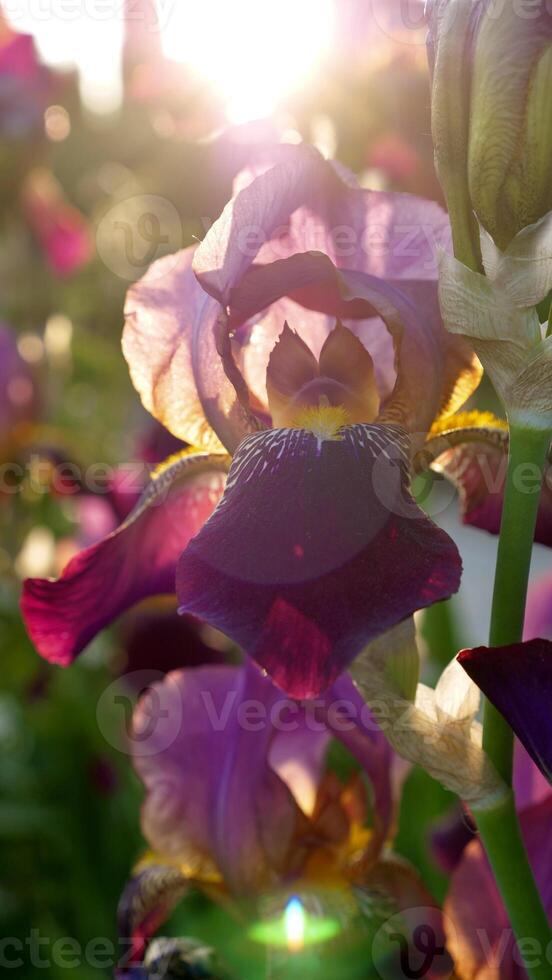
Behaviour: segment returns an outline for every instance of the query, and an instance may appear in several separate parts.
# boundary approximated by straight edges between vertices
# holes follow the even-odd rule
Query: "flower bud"
[[[552,122],[549,109],[549,96],[552,79],[552,8],[547,0],[500,0],[486,4],[465,0],[434,0],[430,10],[430,58],[433,70],[432,116],[436,163],[451,213],[457,258],[474,268],[479,264],[478,236],[473,212],[501,249],[505,249],[516,234],[552,210],[552,184],[549,178],[549,162],[552,156]]]

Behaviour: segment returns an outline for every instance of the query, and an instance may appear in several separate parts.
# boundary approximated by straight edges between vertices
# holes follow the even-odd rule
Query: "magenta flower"
[[[408,196],[362,191],[309,147],[278,147],[278,163],[253,179],[251,174],[199,247],[161,259],[129,293],[123,349],[144,405],[174,434],[201,450],[167,463],[155,477],[141,504],[114,535],[73,559],[58,582],[28,581],[24,589],[23,614],[38,651],[54,662],[68,664],[100,628],[141,597],[173,590],[175,570],[180,608],[210,622],[243,647],[291,695],[305,698],[328,688],[369,640],[417,610],[452,594],[459,586],[460,562],[454,543],[418,510],[409,492],[412,454],[421,448],[436,417],[455,411],[477,384],[479,372],[464,342],[444,333],[438,314],[434,246],[450,242],[447,218],[437,205]],[[229,451],[235,454],[222,501],[207,521],[222,493]]]
[[[46,170],[35,170],[30,173],[23,188],[23,209],[30,228],[43,251],[46,259],[52,269],[61,279],[74,273],[91,258],[92,246],[90,232],[84,216],[64,198],[62,189],[51,173]]]
[[[46,106],[51,85],[51,73],[38,60],[33,37],[28,34],[16,33],[6,26],[0,12],[0,134],[11,140],[23,140],[42,131],[44,110]]]
[[[376,891],[390,916],[398,908],[424,906],[422,913],[428,917],[428,894],[408,866],[382,857],[382,848],[392,831],[394,812],[391,781],[392,752],[349,677],[344,675],[325,696],[310,704],[290,701],[249,661],[242,667],[205,667],[174,672],[143,697],[134,714],[134,765],[147,790],[142,812],[142,826],[150,851],[124,892],[119,912],[121,934],[134,940],[133,962],[140,961],[147,940],[190,886],[198,887],[240,915],[259,915],[266,900],[292,894],[313,894],[352,923],[361,913],[363,891]],[[330,737],[338,738],[362,769],[343,783],[325,768],[325,754]],[[434,925],[439,928],[441,915],[435,910]]]

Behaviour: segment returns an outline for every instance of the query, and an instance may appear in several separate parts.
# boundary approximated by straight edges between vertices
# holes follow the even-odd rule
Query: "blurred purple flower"
[[[196,886],[236,910],[245,899],[255,907],[271,893],[319,892],[340,907],[349,920],[360,914],[361,890],[386,884],[389,898],[399,903],[406,890],[411,905],[427,905],[427,894],[407,866],[383,858],[382,849],[393,827],[392,752],[349,677],[344,675],[324,697],[311,704],[289,701],[250,661],[242,667],[210,667],[175,672],[147,692],[135,711],[133,744],[135,767],[146,788],[141,827],[151,849],[121,898],[119,913],[120,934],[134,938],[134,962],[140,960],[148,939],[189,887]],[[338,738],[362,768],[343,783],[326,769],[325,755],[330,737]]]

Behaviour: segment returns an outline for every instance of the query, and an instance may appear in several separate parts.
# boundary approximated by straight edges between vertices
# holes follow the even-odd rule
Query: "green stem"
[[[513,792],[504,801],[492,810],[473,811],[480,835],[505,904],[513,931],[517,940],[519,953],[523,956],[528,940],[532,940],[525,958],[525,968],[530,980],[550,980],[551,966],[546,954],[552,949],[552,932],[527,858],[516,811]]]
[[[490,646],[513,645],[522,640],[532,549],[545,463],[550,443],[550,432],[530,430],[513,425],[510,429],[510,449],[491,615]],[[544,955],[552,939],[552,931],[533,876],[522,837],[515,806],[514,796],[511,791],[506,800],[493,809],[473,813],[518,943],[530,939],[539,944],[540,956],[532,955],[531,964],[525,963],[530,980],[543,980],[550,975],[550,966]],[[483,746],[507,784],[511,786],[513,763],[513,733],[507,722],[489,701],[485,701]]]
[[[516,643],[522,640],[531,557],[545,461],[550,443],[550,433],[512,426],[510,430],[510,452],[498,552],[491,618],[490,646],[502,646]],[[504,718],[490,703],[485,702],[483,747],[506,782],[511,786],[513,750],[513,733]]]

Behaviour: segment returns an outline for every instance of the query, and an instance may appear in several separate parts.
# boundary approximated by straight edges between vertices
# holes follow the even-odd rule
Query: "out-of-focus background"
[[[128,513],[150,469],[177,445],[147,416],[131,386],[119,346],[125,291],[153,260],[201,238],[230,195],[233,177],[267,142],[308,140],[355,171],[364,186],[411,191],[438,200],[441,194],[433,171],[423,13],[416,0],[396,7],[385,0],[95,0],[9,0],[0,14],[0,642],[1,654],[0,733],[0,938],[19,937],[26,945],[21,966],[15,946],[2,945],[3,969],[13,965],[17,977],[65,977],[76,956],[60,942],[68,936],[83,950],[92,938],[115,940],[115,907],[129,870],[141,851],[138,784],[130,769],[124,738],[131,704],[155,671],[223,656],[221,638],[178,620],[171,601],[154,603],[132,612],[92,644],[72,670],[63,670],[41,662],[26,637],[18,611],[20,583],[25,576],[57,575],[73,553],[107,533]],[[456,633],[441,650],[442,663],[461,645],[485,641],[496,542],[484,533],[459,527],[456,503],[437,485],[429,505],[461,546],[467,572],[456,604]],[[438,899],[447,884],[427,850],[429,823],[450,806],[452,799],[416,771],[408,779],[397,847],[417,864]],[[212,910],[193,896],[173,928],[215,940]],[[78,956],[78,980],[111,974],[106,955],[98,964]],[[546,568],[546,556],[536,550],[535,574]]]

